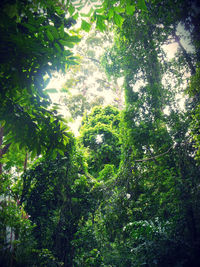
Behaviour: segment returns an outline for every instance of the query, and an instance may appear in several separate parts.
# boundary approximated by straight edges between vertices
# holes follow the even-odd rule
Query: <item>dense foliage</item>
[[[105,266],[109,267],[138,266],[172,266],[176,267],[199,266],[200,240],[200,195],[199,191],[200,179],[200,101],[199,93],[200,75],[200,44],[199,33],[200,7],[196,0],[164,1],[125,0],[83,1],[22,1],[10,0],[1,2],[0,32],[1,36],[0,51],[0,79],[1,83],[0,98],[0,266],[22,266]],[[55,71],[68,72],[68,78],[61,92],[67,91],[64,101],[73,118],[83,115],[78,137],[74,137],[63,117],[59,115],[56,106],[51,103],[46,86]],[[86,82],[88,75],[96,69],[77,65],[81,62],[81,53],[100,68],[104,68],[107,78],[103,75],[96,80],[100,89],[113,86],[114,94],[119,96],[115,106],[107,105],[97,105],[101,102],[91,100]],[[103,36],[105,40],[114,35],[114,40],[105,51],[103,56],[97,60],[91,46]],[[85,31],[87,35],[85,46],[78,49],[79,57],[74,56],[73,47],[78,45]],[[165,49],[170,43],[179,46],[177,51],[171,59]],[[190,50],[184,45],[181,31],[186,33],[194,49]],[[178,102],[178,96],[185,99],[184,109]],[[125,80],[119,89],[118,78]],[[78,95],[73,95],[72,88],[78,89]],[[89,8],[87,13],[81,12],[88,4]],[[77,22],[81,25],[78,30],[73,27]],[[125,100],[121,101],[124,89]],[[101,98],[102,103],[107,102]]]
[[[48,97],[44,90],[45,86],[48,82],[51,76],[52,71],[59,70],[65,70],[65,65],[74,63],[72,52],[63,46],[73,47],[74,42],[78,42],[80,40],[77,35],[69,35],[64,29],[69,21],[65,17],[65,11],[60,7],[55,5],[52,0],[45,3],[37,1],[34,2],[24,1],[2,1],[1,6],[2,13],[0,22],[1,28],[1,90],[0,94],[1,102],[0,108],[1,124],[3,128],[7,143],[17,143],[22,147],[27,147],[28,150],[39,154],[42,152],[50,152],[57,147],[59,149],[63,149],[63,143],[67,142],[68,138],[63,132],[66,128],[62,126],[56,117],[55,110],[46,109],[50,104]]]
[[[85,116],[83,119],[82,124],[80,131],[80,143],[86,148],[88,168],[88,171],[97,178],[99,171],[103,170],[103,169],[106,164],[110,164],[118,168],[120,160],[121,150],[120,138],[119,133],[119,126],[120,120],[119,111],[115,108],[111,106],[106,106],[105,108],[97,107],[93,108],[90,114]],[[115,157],[112,156],[115,155]]]

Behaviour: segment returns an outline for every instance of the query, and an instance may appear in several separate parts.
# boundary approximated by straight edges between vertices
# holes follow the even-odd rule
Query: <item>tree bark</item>
[[[28,153],[26,151],[26,154],[24,162],[24,171],[26,171],[27,167],[28,157]]]

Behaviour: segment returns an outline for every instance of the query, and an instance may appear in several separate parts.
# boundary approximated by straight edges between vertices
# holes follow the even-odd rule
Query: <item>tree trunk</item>
[[[24,162],[24,173],[26,171],[27,167],[28,157],[28,153],[26,151],[26,154]]]

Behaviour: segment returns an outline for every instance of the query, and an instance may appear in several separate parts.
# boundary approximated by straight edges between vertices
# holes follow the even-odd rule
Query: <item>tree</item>
[[[104,217],[101,231],[104,235],[101,240],[110,240],[112,244],[107,253],[115,249],[112,257],[105,259],[107,264],[116,264],[120,266],[135,264],[139,266],[144,263],[150,266],[166,266],[178,264],[185,266],[191,264],[198,266],[196,259],[199,234],[197,223],[199,211],[194,207],[200,197],[195,193],[198,179],[198,173],[199,169],[194,159],[193,154],[195,150],[188,136],[190,118],[185,114],[179,113],[175,115],[175,106],[171,98],[173,87],[169,88],[162,84],[162,78],[168,69],[161,46],[168,41],[169,36],[180,21],[180,17],[173,16],[171,20],[164,20],[163,13],[158,13],[160,9],[172,8],[171,2],[165,3],[151,3],[147,6],[150,11],[146,17],[136,11],[134,16],[124,16],[123,28],[118,30],[118,36],[113,47],[107,51],[104,60],[108,73],[117,77],[125,75],[125,92],[126,108],[124,112],[121,131],[122,135],[122,159],[118,175],[116,192],[102,209],[101,213]],[[161,233],[155,236],[156,221],[165,228],[166,236]],[[158,242],[165,247],[164,251],[156,252]],[[167,105],[172,112],[167,116],[163,112]],[[182,12],[173,6],[173,12],[177,12],[177,16]],[[189,67],[191,63],[188,59],[188,54],[184,55]],[[160,29],[161,20],[164,26],[164,31]],[[166,243],[172,238],[171,247]],[[130,233],[125,231],[126,227],[131,228]],[[182,256],[181,244],[186,257]],[[140,78],[142,85],[136,85]],[[181,1],[181,11],[185,8]],[[166,223],[171,226],[167,230]],[[101,247],[105,254],[105,248]]]
[[[80,224],[87,218],[92,206],[90,190],[94,184],[92,180],[85,176],[85,171],[84,162],[81,153],[73,146],[68,146],[64,156],[60,156],[54,160],[45,158],[23,175],[23,190],[21,198],[21,202],[24,203],[25,209],[30,216],[31,221],[36,225],[33,231],[33,235],[37,243],[35,250],[38,253],[46,248],[53,256],[52,261],[50,257],[48,264],[50,264],[57,261],[63,264],[63,266],[73,266],[74,250],[72,242]],[[41,260],[45,260],[42,257],[37,257],[32,264],[41,264]],[[32,251],[32,255],[34,255],[34,251]]]
[[[54,148],[63,149],[68,139],[66,134],[62,134],[65,128],[57,116],[55,110],[49,110],[50,101],[44,89],[50,78],[52,71],[59,70],[65,70],[65,64],[75,64],[71,51],[65,48],[67,45],[71,47],[81,39],[76,35],[71,35],[64,31],[65,26],[70,27],[75,21],[65,18],[65,12],[61,6],[52,1],[47,1],[45,4],[39,1],[31,2],[19,2],[13,1],[7,2],[3,1],[1,4],[1,45],[0,49],[1,67],[1,91],[0,95],[1,99],[0,117],[1,121],[1,132],[4,131],[5,138],[4,144],[19,143],[21,147],[27,147],[29,151],[40,154],[42,152],[51,152]]]
[[[119,78],[124,78],[125,106],[122,112],[112,106],[96,107],[89,113],[84,115],[77,143],[70,133],[60,131],[61,123],[59,119],[55,122],[52,116],[55,111],[47,109],[48,105],[36,78],[40,71],[45,74],[45,70],[40,70],[41,60],[36,55],[35,47],[39,39],[45,62],[52,71],[65,51],[62,46],[71,46],[80,40],[77,32],[63,30],[64,26],[71,24],[78,16],[83,5],[92,2],[67,2],[67,7],[62,3],[48,2],[44,4],[39,2],[28,3],[24,6],[17,2],[15,4],[3,2],[3,13],[8,12],[10,32],[8,47],[15,42],[18,53],[22,56],[20,41],[13,38],[13,32],[18,35],[24,28],[28,29],[27,35],[20,35],[25,44],[35,41],[32,55],[20,59],[24,82],[29,79],[29,86],[23,85],[24,98],[18,93],[19,83],[13,88],[14,70],[9,71],[8,66],[12,64],[16,68],[16,58],[8,56],[8,65],[3,60],[2,80],[6,89],[3,94],[1,111],[5,118],[1,120],[0,141],[1,166],[3,164],[2,186],[1,192],[11,197],[1,216],[1,241],[4,247],[5,227],[12,226],[17,236],[13,252],[9,252],[10,259],[9,264],[48,266],[56,265],[75,266],[199,266],[200,229],[199,186],[199,67],[199,39],[197,35],[199,11],[197,1],[153,1],[149,2],[141,0],[137,1],[104,1],[91,7],[88,14],[79,14],[82,18],[81,28],[87,32],[92,28],[90,23],[95,23],[98,30],[105,31],[111,22],[114,32],[114,44],[106,52],[101,61],[88,51],[87,57],[91,57],[91,62],[102,62],[111,80],[99,79],[98,83],[103,88]],[[69,72],[70,78],[64,85],[69,88],[76,86],[81,92],[75,100],[82,101],[81,109],[68,100],[69,109],[75,108],[73,116],[81,115],[85,109],[91,109],[92,103],[86,95],[85,76],[78,73],[79,67],[75,67]],[[26,133],[22,139],[21,134],[30,131],[25,125],[20,133],[18,124],[27,113],[33,123],[32,131],[37,124],[38,131],[33,135],[44,142],[39,146],[33,144],[33,138],[26,142]],[[195,42],[194,52],[189,53],[182,43],[180,32],[177,29],[181,22],[189,31],[191,40]],[[179,49],[173,60],[168,59],[162,46],[173,41],[177,42]],[[27,171],[20,177],[24,164],[29,155],[28,151],[34,151],[44,155],[37,158]],[[184,110],[180,110],[175,97],[181,92],[189,93]],[[11,129],[13,118],[21,118],[15,124],[18,130],[13,138],[15,127]],[[6,25],[2,23],[3,44],[6,43]],[[75,64],[75,58],[69,53],[68,65]],[[54,127],[44,128],[43,119]],[[49,48],[54,62],[49,66]],[[191,76],[188,86],[185,85],[186,74]],[[57,151],[53,158],[50,152],[56,147]],[[12,118],[6,112],[8,106],[12,112]],[[100,41],[90,36],[88,42]],[[41,20],[40,25],[36,26],[35,18]],[[20,156],[16,161],[13,150]],[[15,205],[15,199],[21,201],[20,205]],[[63,14],[67,9],[69,20]],[[28,236],[23,233],[28,226]],[[19,143],[24,147],[21,154]],[[23,214],[28,218],[21,221]],[[16,171],[12,171],[12,166],[16,166]],[[55,28],[59,37],[57,41]],[[58,140],[53,139],[56,133]],[[54,57],[54,47],[57,53]],[[39,102],[44,106],[38,107]]]
[[[88,166],[88,170],[93,176],[98,177],[98,173],[103,169],[106,164],[111,164],[117,169],[119,165],[121,152],[120,150],[121,146],[120,141],[118,130],[119,129],[120,115],[119,110],[111,106],[106,106],[105,108],[99,107],[94,107],[89,115],[86,115],[82,122],[82,125],[80,131],[80,141],[86,149]]]

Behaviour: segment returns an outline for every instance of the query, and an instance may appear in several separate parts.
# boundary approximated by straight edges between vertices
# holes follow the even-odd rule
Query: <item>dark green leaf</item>
[[[51,40],[53,42],[54,41],[54,37],[50,31],[50,30],[47,29],[46,34],[50,42]]]
[[[59,44],[58,43],[54,43],[54,45],[58,52],[62,52],[62,50]]]

